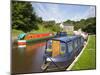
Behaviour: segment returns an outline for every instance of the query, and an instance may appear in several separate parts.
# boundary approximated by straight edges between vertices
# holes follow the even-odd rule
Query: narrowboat
[[[18,35],[18,45],[21,46],[25,46],[26,44],[27,43],[28,43],[40,40],[52,38],[56,37],[60,37],[67,36],[67,33],[65,32],[58,32],[54,35],[53,33],[37,33],[39,34],[33,33],[26,33],[28,34],[23,33]]]
[[[53,38],[49,40],[46,41],[46,46],[45,50],[44,59],[42,60],[46,61],[43,63],[46,64],[48,62],[52,62],[52,61],[56,63],[59,62],[66,62],[71,60],[71,59],[76,57],[78,53],[82,50],[82,48],[84,45],[84,38],[81,36],[65,36],[63,37]]]
[[[19,46],[24,45],[25,47],[26,43],[28,43],[40,40],[47,39],[54,37],[54,34],[52,33],[26,33],[28,34],[23,33],[18,35],[18,39],[17,42],[18,40],[18,45],[21,45]]]

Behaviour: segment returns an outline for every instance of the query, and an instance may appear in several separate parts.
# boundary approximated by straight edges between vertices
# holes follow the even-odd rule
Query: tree
[[[69,23],[74,25],[74,29],[77,30],[81,28],[82,30],[89,33],[96,34],[96,17],[91,17],[86,19],[82,19],[79,21],[74,21],[68,20],[63,23]]]
[[[30,2],[16,1],[12,1],[12,28],[14,29],[21,30],[25,32],[28,32],[32,30],[33,29],[38,29],[37,24],[36,26],[37,18],[36,20],[37,17],[33,8],[32,7],[31,3]]]
[[[84,31],[89,33],[96,34],[96,17],[91,17],[86,19],[82,19],[79,21],[75,22],[75,26],[74,24],[75,28],[74,26],[75,30],[81,29],[80,28]]]
[[[93,18],[88,18],[86,21],[86,25],[85,26],[82,30],[89,33],[96,34],[96,18],[95,17]]]
[[[59,32],[60,31],[60,27],[57,25],[53,25],[51,29],[55,32]]]
[[[63,23],[67,24],[65,23],[71,24],[75,24],[75,21],[69,20],[68,20]]]
[[[75,24],[75,28],[74,26],[75,30],[81,29],[79,28],[84,28],[86,26],[85,22],[86,24],[85,20],[86,21],[85,19],[81,19],[81,20],[76,22]]]
[[[43,23],[45,28],[49,28],[53,27],[54,24],[55,26],[55,21],[51,20],[53,21],[44,21]]]
[[[83,31],[94,34],[96,34],[96,25],[94,24],[95,25],[89,24],[90,25],[86,26],[87,27],[83,29]]]

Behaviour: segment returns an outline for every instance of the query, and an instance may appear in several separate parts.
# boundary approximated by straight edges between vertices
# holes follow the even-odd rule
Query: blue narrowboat
[[[52,62],[50,61],[57,62],[65,62],[71,60],[71,59],[76,57],[77,56],[77,52],[78,54],[82,49],[82,48],[84,45],[84,38],[81,36],[65,36],[63,37],[53,38],[49,40],[47,40],[46,45],[44,57],[44,61],[47,62]]]

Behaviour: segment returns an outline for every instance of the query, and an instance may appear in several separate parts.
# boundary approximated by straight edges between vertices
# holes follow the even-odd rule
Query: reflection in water
[[[29,44],[25,47],[27,48],[23,47],[25,48],[17,48],[19,47],[14,45],[14,47],[12,49],[12,72],[15,73],[21,73],[36,72],[42,72],[41,67],[41,66],[43,63],[43,56],[45,48],[45,42],[39,42],[41,43]]]
[[[45,45],[45,42],[41,42],[43,43],[30,44],[29,43],[26,47],[26,51],[29,52],[34,50]]]

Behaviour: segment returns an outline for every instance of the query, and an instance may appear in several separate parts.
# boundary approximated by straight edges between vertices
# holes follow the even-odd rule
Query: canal
[[[25,46],[27,47],[19,48],[16,43],[12,45],[12,57],[11,55],[12,59],[12,66],[11,67],[12,73],[27,73],[38,72],[42,72],[41,66],[43,63],[43,56],[45,48],[45,43],[46,45],[45,41],[41,42],[28,44]]]

